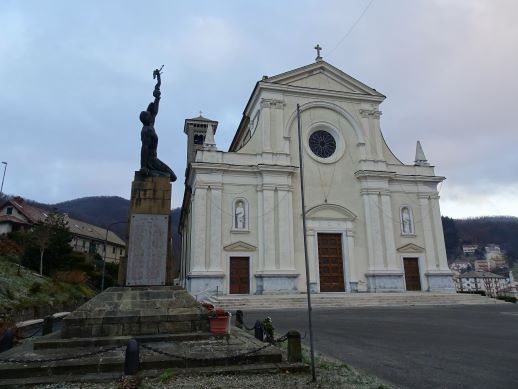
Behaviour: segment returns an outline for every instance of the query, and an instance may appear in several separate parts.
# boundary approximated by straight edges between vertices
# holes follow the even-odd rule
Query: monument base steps
[[[20,387],[21,385],[41,383],[99,380],[112,380],[123,375],[126,347],[130,339],[136,338],[140,346],[140,364],[139,375],[149,373],[160,369],[173,368],[175,374],[261,372],[305,369],[305,364],[288,364],[279,349],[257,339],[234,326],[229,335],[215,336],[208,332],[208,311],[182,288],[170,286],[153,286],[148,287],[121,287],[111,288],[98,295],[64,319],[63,330],[34,340],[0,354],[0,386]]]
[[[139,375],[151,375],[154,370],[156,375],[160,374],[160,369],[173,368],[175,374],[216,373],[245,373],[293,370],[298,371],[307,368],[302,364],[288,364],[279,349],[259,341],[242,330],[233,327],[229,336],[215,336],[204,334],[202,339],[180,340],[181,336],[161,339],[140,337],[140,362]],[[125,351],[126,345],[122,344],[122,337],[111,339],[91,339],[98,346],[83,347],[80,342],[85,340],[69,339],[43,339],[38,342],[39,346],[23,350],[14,349],[2,354],[0,359],[12,359],[13,362],[1,362],[0,367],[0,386],[14,386],[28,384],[56,382],[88,381],[95,376],[104,380],[111,380],[122,375],[124,368]],[[67,356],[74,357],[88,354],[88,356],[74,359],[66,359]],[[16,363],[22,361],[37,360],[37,363]],[[62,347],[56,348],[60,341],[64,341]],[[71,342],[72,347],[66,347],[67,342]]]
[[[174,370],[174,375],[191,375],[236,374],[270,374],[290,372],[306,372],[310,369],[308,365],[301,363],[293,363],[281,362],[279,363],[259,363],[251,365],[237,365],[206,367],[178,368]],[[118,380],[123,373],[117,372],[108,372],[43,376],[7,379],[0,379],[0,387],[19,388],[26,385],[47,384],[80,383],[91,383],[112,382]],[[139,372],[138,376],[142,378],[149,377],[157,377],[165,370],[151,369]]]

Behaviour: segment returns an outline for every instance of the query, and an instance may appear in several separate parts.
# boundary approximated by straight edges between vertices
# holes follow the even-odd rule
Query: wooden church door
[[[344,292],[344,277],[341,234],[319,233],[318,238],[319,276],[320,282],[320,292]]]
[[[407,291],[422,291],[421,287],[419,267],[418,258],[404,258],[403,257],[406,288]]]

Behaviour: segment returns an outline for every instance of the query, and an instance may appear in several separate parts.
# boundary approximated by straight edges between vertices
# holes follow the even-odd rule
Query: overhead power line
[[[375,0],[370,0],[369,2],[357,19],[351,26],[347,32],[345,34],[339,41],[335,47],[329,52],[328,56],[330,56],[342,43],[350,34],[363,17],[374,1]]]

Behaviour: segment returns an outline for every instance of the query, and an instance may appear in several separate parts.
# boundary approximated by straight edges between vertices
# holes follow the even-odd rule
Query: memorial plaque
[[[166,279],[166,265],[167,255],[169,219],[168,215],[140,214],[133,214],[131,217],[126,283],[127,286],[132,286],[165,285]]]

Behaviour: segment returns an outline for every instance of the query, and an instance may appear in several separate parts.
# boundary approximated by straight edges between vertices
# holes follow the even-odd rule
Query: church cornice
[[[392,178],[392,180],[397,181],[421,182],[431,182],[438,183],[444,181],[446,178],[442,176],[438,176],[416,175],[411,175],[395,174]]]
[[[393,178],[396,174],[395,172],[383,171],[363,170],[359,170],[354,173],[354,174],[357,179],[380,178],[388,179],[389,178]]]
[[[254,106],[262,90],[268,91],[290,93],[294,95],[300,95],[323,98],[329,98],[341,100],[363,101],[381,103],[385,98],[383,97],[347,92],[332,90],[328,90],[317,88],[306,87],[289,85],[269,83],[260,82],[255,94],[251,100],[250,108]]]
[[[444,181],[446,178],[442,176],[415,175],[399,174],[395,172],[387,171],[360,170],[359,170],[354,173],[356,178],[361,180],[364,179],[374,178],[378,178],[388,179],[392,181],[398,181],[421,182],[434,182],[438,183]]]
[[[286,165],[260,164],[254,165],[232,164],[216,163],[196,162],[191,165],[193,170],[195,170],[199,173],[200,172],[231,171],[242,172],[264,172],[287,173],[292,174],[298,170],[297,166],[290,165]]]

